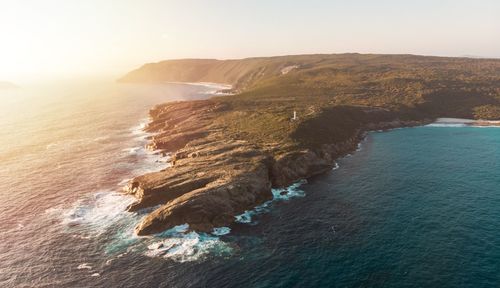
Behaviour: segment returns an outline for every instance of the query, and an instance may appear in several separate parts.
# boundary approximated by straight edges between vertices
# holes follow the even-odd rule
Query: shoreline
[[[157,207],[136,226],[135,233],[140,236],[160,233],[180,225],[189,224],[189,230],[210,233],[221,227],[229,227],[238,220],[238,216],[273,199],[273,189],[283,189],[298,182],[331,170],[338,159],[354,152],[369,132],[428,125],[428,126],[455,125],[481,127],[499,125],[500,121],[490,121],[454,118],[427,118],[411,120],[399,120],[400,115],[385,109],[367,106],[349,107],[355,114],[360,112],[370,116],[357,128],[346,128],[350,136],[341,141],[326,141],[320,138],[322,145],[306,144],[299,146],[284,142],[268,143],[258,143],[251,137],[242,137],[240,133],[230,133],[231,129],[238,127],[237,122],[225,120],[227,115],[239,115],[237,121],[247,116],[242,108],[217,98],[209,98],[204,100],[173,102],[155,105],[149,112],[149,121],[144,130],[151,135],[146,148],[169,158],[170,168],[141,175],[130,180],[124,189],[125,193],[135,197],[136,201],[126,208],[130,212]],[[308,119],[295,121],[288,120],[293,133],[301,129],[315,131],[328,122],[329,118],[323,114],[332,112],[327,110],[316,113]],[[208,83],[165,82],[168,83],[222,88],[230,86],[224,84]],[[211,96],[221,95],[214,91]]]
[[[336,160],[357,150],[361,142],[369,131],[386,130],[397,128],[420,126],[432,123],[431,119],[405,121],[397,120],[369,123],[352,132],[351,136],[342,141],[324,144],[320,147],[290,147],[285,143],[269,143],[265,145],[256,144],[251,141],[233,137],[227,131],[228,126],[234,123],[219,122],[220,115],[233,111],[224,101],[206,100],[174,102],[157,105],[150,110],[150,121],[144,130],[153,134],[148,145],[149,149],[157,150],[164,155],[171,155],[171,166],[160,171],[149,173],[133,178],[124,189],[125,193],[135,197],[136,201],[126,209],[131,212],[153,207],[159,207],[147,215],[135,228],[135,233],[140,236],[159,233],[180,225],[188,224],[190,230],[209,233],[220,227],[229,227],[237,220],[237,216],[249,211],[273,198],[272,189],[284,188],[300,181],[326,172],[335,167]]]
[[[462,127],[460,126],[481,127],[500,127],[500,121],[498,120],[473,119],[453,118],[437,118],[435,122],[431,123],[431,125],[437,125],[435,126],[444,125],[453,126],[457,126]]]
[[[162,83],[171,84],[191,85],[194,86],[200,86],[212,88],[225,89],[232,89],[233,86],[230,84],[221,83],[209,82],[188,82],[170,81],[166,81]]]

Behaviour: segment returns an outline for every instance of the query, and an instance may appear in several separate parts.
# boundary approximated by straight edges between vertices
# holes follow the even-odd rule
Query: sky
[[[348,52],[434,55],[443,56],[472,56],[500,58],[500,1],[496,0],[421,0],[417,1],[393,0],[310,0],[304,1],[258,0],[33,0],[0,0],[0,80],[20,82],[87,77],[117,77],[148,62],[180,58],[215,58],[222,59],[312,53],[343,53]]]

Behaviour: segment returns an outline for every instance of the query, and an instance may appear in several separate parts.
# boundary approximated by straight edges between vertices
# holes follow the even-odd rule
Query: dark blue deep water
[[[418,127],[369,134],[360,151],[339,161],[340,168],[312,180],[302,187],[306,194],[305,198],[298,198],[276,204],[271,212],[261,216],[260,223],[250,228],[239,227],[233,231],[234,237],[241,247],[240,254],[225,261],[218,261],[192,266],[191,274],[201,270],[206,272],[197,274],[198,284],[216,287],[227,285],[233,287],[499,287],[500,280],[500,128],[442,127]]]
[[[124,212],[131,200],[118,193],[129,177],[163,168],[166,164],[143,148],[147,137],[140,128],[150,106],[166,101],[209,97],[207,88],[190,86],[167,85],[154,87],[120,86],[77,97],[70,90],[48,94],[61,96],[27,107],[23,98],[9,97],[14,105],[23,106],[24,110],[6,109],[1,118],[0,181],[0,287],[500,287],[500,128],[418,127],[369,134],[357,152],[338,161],[339,168],[290,188],[290,197],[282,197],[245,214],[229,233],[221,236],[171,231],[152,237],[137,237],[131,232],[143,215]],[[157,243],[166,241],[173,248],[162,252]]]

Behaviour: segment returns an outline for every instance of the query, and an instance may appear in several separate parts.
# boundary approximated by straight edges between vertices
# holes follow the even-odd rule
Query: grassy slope
[[[146,65],[126,75],[121,81],[157,82],[162,81],[203,82],[215,82],[232,84],[238,94],[230,97],[218,97],[213,100],[226,102],[229,108],[217,119],[232,137],[245,139],[261,144],[273,142],[307,146],[338,141],[349,137],[355,129],[366,123],[393,119],[414,120],[437,117],[450,117],[500,119],[500,60],[432,57],[405,55],[381,55],[337,54],[333,55],[306,55],[228,60],[192,59],[165,61]],[[281,74],[281,69],[294,65],[300,66],[285,75]],[[294,110],[298,112],[300,121],[289,121]],[[374,113],[366,113],[366,107],[377,108]]]

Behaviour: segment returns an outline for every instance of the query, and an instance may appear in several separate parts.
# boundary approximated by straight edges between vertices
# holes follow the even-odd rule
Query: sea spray
[[[67,232],[79,235],[81,239],[88,239],[96,237],[106,237],[104,251],[110,258],[105,262],[110,265],[115,258],[119,258],[126,253],[140,253],[150,257],[157,257],[179,262],[194,261],[202,259],[210,255],[217,256],[230,255],[234,247],[220,239],[232,231],[229,227],[217,227],[210,233],[201,233],[189,230],[189,225],[182,225],[161,233],[146,237],[138,237],[134,232],[134,228],[144,215],[144,210],[136,213],[127,212],[126,207],[134,201],[133,197],[114,192],[113,188],[96,192],[77,201],[70,207],[58,212],[58,216],[62,218],[61,222],[66,228]],[[133,157],[141,159],[140,164],[133,167],[119,184],[122,185],[136,175],[159,170],[167,166],[168,157],[165,157],[156,151],[148,151],[145,147],[148,141],[149,133],[145,132],[146,122],[142,121],[141,125],[131,128],[129,132],[136,144],[130,148],[123,148],[123,157]],[[237,222],[256,224],[252,219],[254,215],[270,211],[272,202],[288,200],[292,198],[305,196],[304,191],[298,188],[307,182],[303,180],[282,189],[272,189],[273,199],[235,217]]]
[[[215,256],[231,255],[232,248],[229,244],[222,241],[219,237],[212,235],[190,231],[188,223],[171,228],[163,233],[157,234],[153,237],[146,237],[146,243],[151,243],[147,246],[147,250],[144,254],[149,257],[159,257],[180,262],[192,261],[199,260],[211,254]],[[224,235],[229,233],[230,229],[226,227],[214,228],[214,234]]]
[[[228,227],[217,227],[213,229],[212,234],[218,236],[226,235],[230,233],[231,229]]]
[[[132,147],[121,150],[127,154],[124,156],[128,156],[139,157],[141,160],[140,165],[137,165],[131,172],[132,176],[142,175],[148,173],[158,171],[170,167],[170,155],[164,155],[159,151],[146,149],[146,145],[148,144],[148,138],[154,134],[144,131],[150,118],[145,118],[141,120],[139,125],[133,127],[129,130],[131,135],[133,136],[137,143],[137,146]]]
[[[134,202],[134,198],[126,195],[111,191],[98,191],[75,202],[70,208],[64,209],[51,209],[46,212],[55,213],[61,218],[61,223],[68,228],[70,232],[77,232],[93,236],[97,236],[107,231],[109,227],[121,220],[132,220],[131,213],[126,212],[126,207]]]
[[[262,204],[255,207],[251,210],[246,210],[241,214],[235,216],[235,222],[239,223],[250,224],[257,224],[257,222],[252,220],[254,216],[260,214],[270,211],[270,207],[273,202],[280,201],[284,201],[289,200],[296,197],[305,197],[305,192],[299,187],[307,183],[307,180],[303,179],[285,188],[280,188],[272,189],[273,199],[265,202]]]

